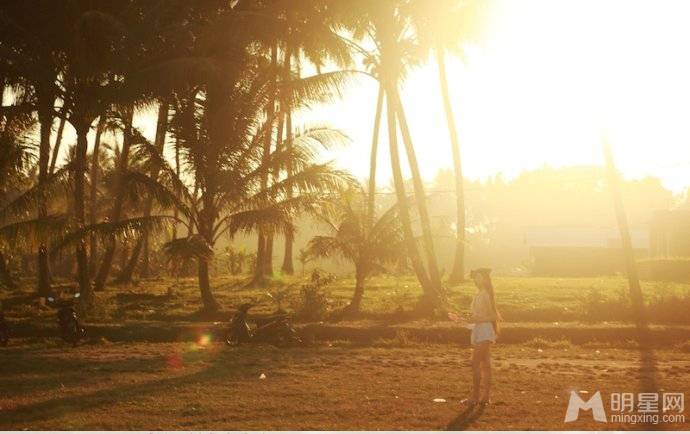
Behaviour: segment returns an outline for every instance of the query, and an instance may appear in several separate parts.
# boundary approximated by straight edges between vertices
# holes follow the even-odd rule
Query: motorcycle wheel
[[[227,332],[225,339],[226,345],[231,346],[238,346],[239,344],[239,340],[236,336],[236,335],[231,332]]]
[[[67,327],[67,328],[63,333],[63,338],[66,342],[71,343],[75,347],[77,346],[79,341],[81,332],[78,324],[76,321],[72,321]]]

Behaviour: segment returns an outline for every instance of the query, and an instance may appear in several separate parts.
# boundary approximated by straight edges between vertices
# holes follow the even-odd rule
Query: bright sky
[[[637,178],[649,175],[660,177],[667,188],[681,192],[690,183],[690,1],[580,0],[503,0],[498,2],[489,22],[489,39],[483,47],[468,47],[466,61],[448,59],[448,73],[457,123],[460,133],[465,174],[470,178],[481,178],[501,172],[510,177],[527,168],[602,163],[601,136],[606,130],[619,167],[626,177]],[[439,92],[436,67],[433,63],[413,72],[405,83],[403,96],[423,175],[430,180],[439,168],[450,167],[452,161]],[[345,100],[312,114],[309,119],[325,121],[346,131],[353,140],[352,146],[334,153],[338,163],[363,178],[368,176],[368,160],[376,99],[376,84],[364,80],[349,91]],[[389,184],[391,177],[386,134],[382,129],[378,182]]]
[[[524,170],[547,165],[555,167],[580,164],[602,164],[601,137],[606,131],[620,169],[627,178],[639,178],[649,175],[659,177],[667,188],[680,192],[690,185],[690,0],[498,0],[489,22],[488,39],[482,47],[468,47],[465,62],[450,57],[447,62],[452,101],[460,134],[465,175],[470,178],[483,178],[501,172],[509,178]],[[431,181],[439,168],[453,167],[435,64],[431,63],[410,73],[403,89],[403,99],[423,176]],[[345,100],[316,109],[302,120],[306,125],[327,123],[346,132],[353,140],[352,145],[329,154],[337,163],[363,179],[368,178],[369,156],[377,91],[377,86],[371,79],[364,79],[347,89]],[[378,184],[390,185],[391,175],[384,118],[381,130]],[[148,118],[140,118],[138,124],[152,136],[155,129],[155,112]]]

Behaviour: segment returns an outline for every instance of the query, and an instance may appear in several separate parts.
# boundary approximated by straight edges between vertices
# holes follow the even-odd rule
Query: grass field
[[[581,278],[527,278],[497,277],[494,281],[498,306],[507,323],[563,322],[599,323],[626,322],[631,320],[626,281],[623,277]],[[93,322],[119,322],[133,320],[168,321],[181,321],[194,320],[200,307],[198,287],[194,277],[179,280],[163,279],[144,280],[133,286],[119,287],[115,286],[97,294],[97,307],[88,319]],[[305,279],[299,277],[277,278],[265,288],[247,287],[248,277],[219,276],[213,279],[214,291],[224,311],[218,318],[225,318],[238,304],[254,300],[258,306],[251,311],[258,315],[273,313],[278,306],[266,293],[283,294],[282,308],[293,312],[298,310],[301,303],[300,286]],[[361,318],[384,318],[399,310],[411,310],[422,291],[413,276],[381,276],[368,281],[362,306],[363,314]],[[651,322],[663,324],[690,324],[690,283],[643,282],[643,292],[647,303]],[[0,289],[0,295],[6,315],[10,318],[35,321],[52,320],[53,310],[38,307],[31,283],[27,281],[21,290],[12,292]],[[325,288],[331,310],[345,306],[351,297],[354,285],[353,278],[341,277]],[[449,305],[456,310],[467,310],[475,290],[471,281],[448,288]]]
[[[643,351],[623,334],[634,330],[627,317],[624,278],[571,279],[495,278],[499,307],[506,320],[503,341],[495,346],[495,383],[491,406],[467,414],[461,401],[468,395],[471,378],[466,335],[455,333],[460,327],[445,320],[396,318],[395,312],[411,310],[420,290],[413,279],[406,277],[378,277],[367,287],[361,317],[350,321],[309,323],[296,319],[302,331],[311,327],[334,328],[336,335],[326,334],[306,347],[285,349],[268,346],[227,347],[207,336],[203,330],[177,338],[131,337],[145,325],[163,330],[169,327],[211,323],[196,316],[200,304],[194,279],[141,281],[138,286],[112,287],[98,295],[99,307],[87,318],[93,332],[90,341],[73,349],[50,335],[17,338],[0,351],[0,429],[139,429],[144,430],[167,429],[293,429],[480,429],[641,429],[637,425],[594,422],[587,412],[576,423],[563,423],[570,391],[601,391],[607,405],[610,392],[664,391],[690,393],[690,351],[688,307],[690,285],[643,282],[656,336],[675,335],[673,343],[660,340]],[[267,288],[248,288],[243,278],[221,277],[214,279],[217,296],[225,310],[218,318],[226,318],[237,304],[250,300],[258,301],[257,315],[273,313],[277,305],[265,293],[285,291],[284,309],[297,313],[300,305],[299,279],[277,279]],[[50,330],[55,327],[54,310],[39,306],[27,283],[23,290],[2,293],[6,315],[12,324],[36,323]],[[346,305],[353,282],[343,277],[327,288],[331,310]],[[474,290],[468,283],[448,289],[451,307],[466,310]],[[353,330],[369,327],[380,333],[365,340],[356,339]],[[97,334],[106,330],[126,329],[130,333],[111,340]],[[690,429],[687,423],[662,426],[667,429]],[[581,339],[597,333],[612,339]]]

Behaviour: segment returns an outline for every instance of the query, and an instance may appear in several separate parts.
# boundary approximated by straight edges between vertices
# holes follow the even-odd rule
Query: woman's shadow
[[[475,405],[467,407],[464,411],[459,414],[447,425],[446,430],[450,431],[454,431],[465,430],[468,426],[479,418],[483,413],[485,409],[485,405]]]

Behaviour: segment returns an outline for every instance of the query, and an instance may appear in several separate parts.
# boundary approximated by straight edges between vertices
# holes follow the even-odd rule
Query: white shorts
[[[471,345],[477,345],[483,342],[489,342],[496,343],[496,334],[492,322],[484,322],[478,323],[473,325],[471,336]]]

